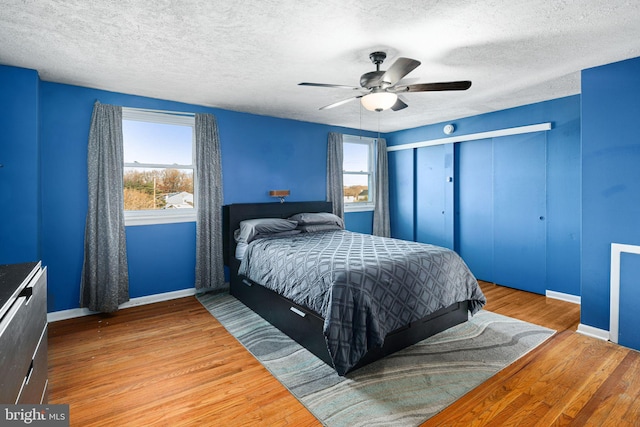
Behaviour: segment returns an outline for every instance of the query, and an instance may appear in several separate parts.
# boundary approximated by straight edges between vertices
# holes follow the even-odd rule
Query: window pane
[[[369,144],[353,143],[343,143],[343,167],[344,171],[353,172],[369,172]]]
[[[349,174],[345,173],[343,176],[343,180],[344,202],[346,203],[369,202],[369,175],[363,174]]]
[[[192,169],[152,168],[146,168],[124,167],[124,210],[149,210],[194,208],[194,186]]]
[[[124,163],[167,164],[191,165],[193,161],[192,150],[192,127],[186,126],[127,120],[123,120],[124,159]]]

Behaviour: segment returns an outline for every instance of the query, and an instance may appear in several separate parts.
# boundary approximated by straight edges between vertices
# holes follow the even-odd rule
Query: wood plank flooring
[[[70,404],[71,426],[191,426],[320,426],[319,422],[276,380],[192,297],[121,310],[114,315],[97,315],[51,323],[49,327],[49,402]],[[489,302],[485,309],[559,330],[558,334],[463,397],[442,412],[426,422],[424,426],[517,425],[601,425],[632,426],[640,422],[640,353],[575,333],[579,320],[579,306],[487,283],[480,282]]]

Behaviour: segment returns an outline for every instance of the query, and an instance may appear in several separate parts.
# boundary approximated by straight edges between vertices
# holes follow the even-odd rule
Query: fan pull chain
[[[361,102],[359,102],[360,106],[360,111],[359,109],[360,114],[359,121],[360,121],[359,125],[360,129],[360,139],[362,139],[363,132],[362,123],[362,113],[363,107]]]

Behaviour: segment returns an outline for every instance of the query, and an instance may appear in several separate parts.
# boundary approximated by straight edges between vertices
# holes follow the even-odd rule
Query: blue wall
[[[39,216],[39,191],[38,112],[38,91],[39,81],[36,71],[0,65],[0,197],[3,205],[0,211],[0,264],[27,262],[39,260],[39,243],[38,238]]]
[[[639,282],[640,274],[640,255],[622,252],[620,262],[620,282],[618,343],[620,344],[640,351],[640,328],[637,327],[640,323],[640,313],[637,308],[637,303],[640,298],[640,286]]]
[[[373,211],[362,211],[358,212],[349,212],[345,213],[345,228],[350,231],[362,233],[367,234],[371,234],[373,229]]]
[[[610,253],[611,243],[640,245],[640,125],[640,57],[583,71],[582,76],[582,254],[582,314],[581,323],[605,330],[609,330],[609,295]],[[637,276],[633,282],[626,274],[626,282],[621,280],[621,288],[634,288],[633,300],[638,301],[640,291]]]
[[[552,129],[546,133],[547,143],[546,175],[547,223],[546,289],[580,296],[580,99],[577,95],[452,121],[456,128],[455,136],[483,132],[546,122],[552,122]],[[416,172],[418,165],[418,149],[393,152],[389,156],[392,236],[404,238],[415,238],[418,208],[424,195],[418,180],[420,174]],[[388,146],[393,146],[415,142],[444,138],[442,130],[445,122],[427,126],[395,132],[387,135]],[[510,177],[494,177],[494,179],[509,179]],[[472,140],[461,144],[475,144]],[[486,204],[492,204],[493,200],[486,200]],[[460,239],[459,235],[454,235],[454,240]]]
[[[267,194],[270,189],[291,189],[290,201],[326,200],[326,154],[327,134],[332,131],[355,134],[356,130],[235,112],[42,81],[40,97],[40,140],[42,156],[42,226],[41,239],[43,264],[49,266],[49,312],[79,307],[79,279],[82,271],[83,238],[87,201],[87,143],[90,119],[94,102],[140,108],[213,113],[218,120],[222,155],[224,203],[274,202]],[[195,223],[126,227],[130,277],[130,296],[137,297],[193,287],[195,263]],[[345,216],[346,227],[352,231],[371,232],[372,220],[370,213],[350,213]]]

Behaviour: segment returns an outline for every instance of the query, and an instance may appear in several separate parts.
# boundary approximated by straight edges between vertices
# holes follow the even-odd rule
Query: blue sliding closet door
[[[482,140],[458,143],[455,148],[456,177],[455,181],[456,207],[456,242],[455,249],[465,261],[477,279],[493,282],[493,152],[493,144],[491,139]]]
[[[395,238],[412,241],[414,240],[414,150],[400,150],[388,152],[388,160],[389,176],[394,178],[389,180],[389,200],[391,236]]]
[[[494,263],[493,270],[495,283],[528,291],[544,294],[546,289],[546,134],[541,132],[537,133],[502,137],[493,139],[493,188],[494,198],[493,225]]]
[[[415,237],[416,241],[454,249],[453,198],[453,143],[433,146],[416,148],[415,189],[416,193],[415,214]]]

